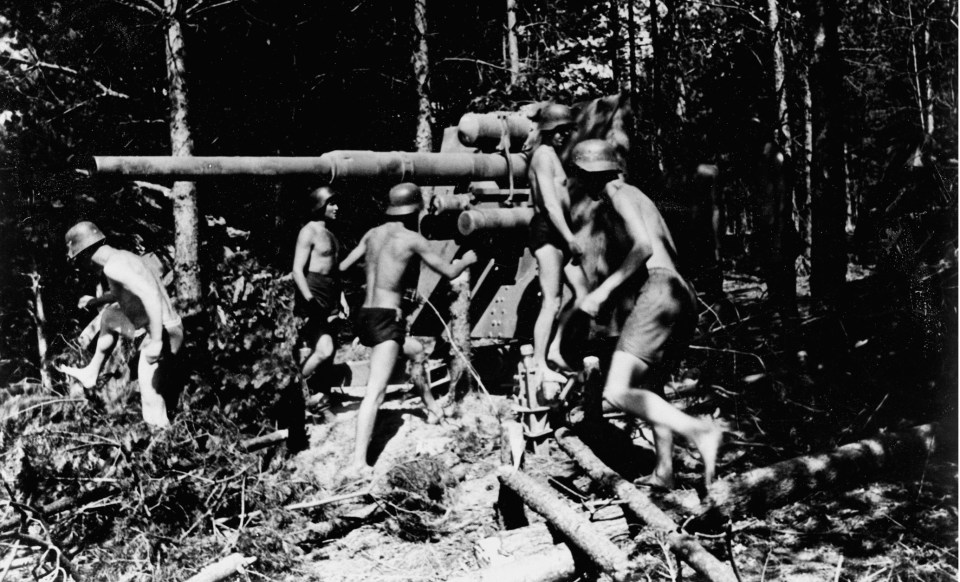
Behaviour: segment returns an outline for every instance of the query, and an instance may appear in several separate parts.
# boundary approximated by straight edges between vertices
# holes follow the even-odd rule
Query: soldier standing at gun
[[[169,426],[168,408],[174,408],[182,385],[183,374],[175,360],[185,337],[182,322],[156,273],[138,255],[108,246],[102,232],[91,222],[84,221],[73,226],[65,235],[69,260],[85,268],[93,267],[101,270],[109,285],[109,291],[96,300],[85,296],[80,303],[81,307],[117,301],[118,308],[108,307],[103,316],[95,354],[87,366],[83,368],[61,366],[60,371],[79,380],[86,389],[95,387],[102,366],[121,335],[133,339],[137,329],[145,329],[147,334],[140,346],[138,377],[144,421],[157,427]]]
[[[537,261],[542,299],[540,310],[533,330],[534,358],[537,369],[536,381],[539,386],[553,382],[559,387],[566,381],[565,377],[547,367],[547,354],[556,321],[561,308],[560,302],[564,274],[578,298],[586,293],[586,284],[582,270],[578,267],[583,251],[575,240],[570,224],[571,198],[566,186],[566,174],[558,154],[567,144],[574,126],[570,107],[558,104],[549,104],[540,110],[537,117],[539,138],[533,149],[528,169],[528,174],[535,214],[529,226],[529,246]]]
[[[357,312],[355,322],[358,337],[362,344],[373,348],[370,361],[370,375],[363,400],[358,411],[355,449],[353,462],[346,472],[349,476],[368,477],[373,469],[367,462],[367,455],[377,413],[385,397],[387,384],[401,349],[408,355],[422,360],[422,346],[406,337],[406,325],[401,306],[404,289],[415,283],[420,259],[433,270],[450,279],[457,277],[478,259],[473,251],[468,251],[461,258],[448,263],[430,249],[428,241],[419,234],[417,221],[423,206],[422,193],[414,183],[401,183],[390,190],[385,223],[368,231],[357,245],[340,264],[340,271],[346,270],[361,258],[365,258],[366,294],[363,306]],[[415,381],[419,386],[428,417],[437,423],[442,417],[442,409],[434,399],[428,383]]]
[[[596,284],[564,321],[561,332],[560,353],[567,362],[577,365],[593,317],[627,295],[636,295],[634,307],[622,323],[620,336],[607,373],[603,397],[611,405],[652,424],[654,432],[657,464],[652,474],[642,481],[647,485],[672,488],[674,484],[672,457],[673,433],[684,436],[699,450],[704,466],[704,480],[707,487],[712,483],[717,455],[723,432],[712,420],[691,417],[660,397],[667,375],[678,362],[697,325],[696,296],[692,288],[677,272],[675,244],[662,216],[652,201],[638,189],[624,182],[613,146],[602,140],[592,139],[580,143],[573,149],[572,164],[577,168],[570,187],[578,194],[600,202],[593,213],[593,229],[601,231],[607,240],[605,245],[591,245],[588,263],[596,270]]]
[[[340,306],[346,304],[342,299],[342,289],[337,265],[339,250],[339,243],[334,235],[327,227],[326,220],[336,220],[338,209],[334,192],[325,185],[310,192],[311,220],[299,231],[293,261],[292,276],[297,288],[296,310],[308,319],[298,333],[298,353],[303,389],[309,390],[308,382],[323,365],[331,362],[336,349],[337,323],[340,318]],[[322,385],[319,391],[329,399],[329,385]]]

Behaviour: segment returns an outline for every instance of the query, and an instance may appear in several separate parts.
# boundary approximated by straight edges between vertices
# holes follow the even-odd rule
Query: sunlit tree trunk
[[[648,78],[651,89],[650,106],[651,112],[650,117],[654,120],[660,120],[662,112],[662,88],[661,77],[663,68],[661,63],[663,50],[661,43],[659,9],[658,0],[649,0],[648,8],[650,47],[651,56],[648,65]],[[654,156],[661,171],[664,166],[662,156],[662,131],[659,123],[655,123],[652,142],[654,150]]]
[[[930,58],[931,44],[930,32],[928,20],[925,17],[923,27],[923,59],[922,82],[925,98],[925,114],[924,118],[926,133],[933,136],[936,128],[934,114],[934,93]]]
[[[413,57],[413,63],[418,99],[418,111],[415,143],[415,147],[418,152],[432,152],[432,111],[428,92],[429,60],[428,55],[427,32],[426,0],[414,0],[414,12],[415,46]]]
[[[636,0],[627,0],[628,36],[629,72],[630,93],[632,98],[635,99],[638,93],[637,80],[637,65],[636,42],[636,28],[634,4]]]
[[[780,12],[777,0],[767,0],[767,31],[771,54],[771,112],[772,122],[768,126],[771,130],[765,140],[772,140],[764,154],[764,188],[759,192],[764,198],[761,202],[761,233],[766,235],[763,244],[768,254],[765,269],[765,277],[771,302],[783,315],[790,316],[796,312],[796,275],[794,261],[795,255],[793,241],[793,212],[792,195],[786,162],[790,144],[790,130],[787,121],[787,106],[785,86],[785,69],[781,38]]]
[[[800,251],[807,260],[810,256],[810,227],[811,157],[813,148],[812,101],[809,74],[809,26],[804,22],[805,16],[801,14],[790,43],[793,48],[791,64],[787,73],[788,82],[789,120],[793,138],[791,150],[793,165],[792,181],[794,194],[793,221],[799,237]]]
[[[520,65],[518,43],[516,29],[517,23],[516,10],[517,0],[506,0],[507,24],[507,42],[509,66],[511,78],[511,84],[515,85],[518,81],[520,69]]]
[[[621,21],[619,11],[619,0],[610,0],[609,10],[610,30],[608,41],[609,60],[612,71],[614,82],[618,90],[622,87],[623,82],[622,67],[619,53],[622,45],[621,34]]]
[[[821,121],[815,145],[814,158],[815,177],[812,201],[812,217],[811,290],[814,296],[823,299],[830,299],[840,290],[845,280],[847,264],[845,233],[846,216],[843,111],[843,63],[840,53],[839,27],[842,8],[833,0],[821,0],[818,4],[819,27],[814,48],[814,69],[818,87],[815,96],[815,104]]]
[[[909,43],[910,60],[917,103],[921,121],[921,126],[927,134],[932,134],[935,129],[933,110],[933,101],[934,97],[928,58],[930,50],[930,32],[927,17],[926,8],[922,8],[917,15],[919,22],[919,31],[914,30],[918,22],[914,19],[913,0],[908,0],[907,5],[909,28],[910,26]],[[919,38],[921,45],[918,50],[917,43]]]
[[[195,183],[177,180],[173,186],[174,238],[174,266],[178,308],[182,315],[194,315],[201,309],[201,290],[198,258],[199,236],[199,216]],[[164,0],[165,11],[168,16],[166,23],[166,63],[168,82],[168,96],[170,100],[170,129],[172,156],[191,156],[193,145],[188,119],[188,102],[185,75],[185,45],[177,0]]]

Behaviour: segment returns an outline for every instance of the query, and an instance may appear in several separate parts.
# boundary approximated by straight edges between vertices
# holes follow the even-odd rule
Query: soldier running
[[[157,427],[169,426],[168,408],[174,408],[181,388],[183,375],[176,358],[184,339],[184,332],[182,322],[156,273],[138,255],[108,246],[102,232],[91,222],[84,221],[73,226],[65,235],[68,259],[83,268],[91,267],[101,270],[109,285],[109,291],[97,299],[87,296],[81,297],[80,308],[111,302],[118,303],[104,310],[95,354],[88,365],[82,368],[61,365],[60,371],[76,379],[88,390],[95,386],[103,364],[121,336],[133,339],[138,329],[146,329],[146,336],[140,346],[138,377],[144,421]]]
[[[586,294],[586,285],[582,270],[578,266],[583,252],[574,237],[570,224],[571,198],[566,186],[566,174],[558,154],[567,144],[574,126],[570,107],[559,104],[550,104],[541,109],[538,115],[539,142],[532,151],[528,172],[535,214],[529,226],[529,246],[537,261],[542,299],[540,310],[533,331],[534,358],[537,369],[536,383],[540,385],[552,384],[558,388],[566,381],[565,377],[549,369],[547,365],[548,348],[560,309],[563,275],[567,279],[578,299]]]
[[[594,213],[594,230],[600,229],[606,237],[606,245],[592,245],[586,261],[596,273],[590,280],[598,282],[566,319],[561,332],[560,353],[567,362],[576,363],[591,321],[599,312],[627,294],[635,294],[636,300],[632,311],[621,324],[621,334],[608,371],[603,396],[610,404],[653,425],[657,462],[654,472],[640,482],[651,486],[672,488],[674,484],[672,457],[673,433],[684,436],[699,450],[704,466],[704,480],[707,487],[713,482],[717,454],[723,432],[715,422],[685,414],[659,396],[667,375],[678,362],[697,325],[696,298],[693,288],[677,273],[675,244],[661,214],[651,200],[638,189],[624,182],[613,146],[602,140],[592,139],[576,144],[571,160],[576,169],[571,188],[579,194],[600,202]]]
[[[473,251],[468,251],[461,258],[448,263],[430,249],[428,241],[419,234],[417,222],[423,203],[421,191],[414,183],[400,183],[390,190],[385,223],[368,231],[358,244],[339,265],[342,272],[365,256],[366,292],[364,304],[357,312],[355,322],[358,337],[362,344],[373,348],[370,361],[370,375],[363,400],[358,411],[355,452],[353,462],[345,474],[362,478],[370,476],[373,468],[366,461],[378,409],[384,400],[387,384],[401,349],[409,356],[422,353],[422,345],[406,337],[406,328],[401,306],[403,291],[415,284],[419,257],[429,268],[450,279],[457,277],[478,259]],[[443,417],[442,409],[434,399],[428,384],[422,381],[419,385],[428,417],[437,422]]]

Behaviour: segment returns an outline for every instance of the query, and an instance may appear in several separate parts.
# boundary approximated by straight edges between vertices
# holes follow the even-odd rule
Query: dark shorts
[[[569,252],[566,242],[547,217],[542,213],[538,212],[534,214],[529,225],[529,239],[528,243],[531,250],[533,252],[546,245],[552,245],[563,253],[566,258]]]
[[[673,364],[678,361],[694,333],[697,320],[696,295],[692,287],[675,271],[662,268],[651,268],[638,296],[634,307],[624,323],[616,349],[630,354],[650,365]]]
[[[373,308],[365,307],[358,310],[356,321],[356,332],[361,344],[368,347],[372,347],[387,341],[395,341],[402,346],[404,342],[406,333],[406,326],[400,310],[395,308]]]
[[[295,310],[298,316],[305,317],[306,321],[299,331],[298,338],[298,343],[302,345],[314,346],[323,335],[329,335],[336,341],[338,328],[337,327],[341,289],[339,279],[331,276],[312,272],[307,272],[306,277],[307,284],[313,296],[311,301],[306,301],[298,291]]]

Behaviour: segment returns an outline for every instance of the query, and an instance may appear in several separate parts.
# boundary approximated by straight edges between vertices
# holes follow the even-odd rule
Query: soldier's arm
[[[427,240],[423,237],[419,235],[414,235],[416,238],[412,245],[413,250],[428,267],[447,278],[452,279],[458,276],[468,267],[477,261],[477,257],[474,251],[468,251],[460,258],[448,263],[439,255],[431,249]]]
[[[366,247],[369,234],[368,231],[361,239],[358,244],[343,260],[339,265],[339,270],[344,271],[348,269],[362,257],[363,257],[366,251]]]
[[[125,258],[117,258],[107,263],[104,267],[104,275],[121,286],[140,300],[144,308],[145,313],[148,318],[148,331],[150,335],[151,343],[162,341],[162,290],[155,278],[148,273],[146,266],[136,260]]]
[[[573,240],[574,236],[567,222],[561,202],[561,197],[566,194],[565,186],[556,174],[553,157],[543,150],[538,150],[532,158],[531,163],[534,178],[537,182],[542,202],[548,218],[569,246]]]
[[[626,195],[616,192],[611,197],[612,206],[622,219],[625,227],[633,242],[632,246],[620,266],[613,272],[585,298],[581,309],[594,316],[617,288],[632,277],[646,262],[652,254],[652,242],[649,231],[640,209],[635,201],[629,199]]]
[[[311,251],[311,235],[309,226],[305,226],[300,231],[297,239],[292,269],[292,277],[301,295],[308,301],[312,300],[312,294],[309,289],[304,272],[308,263]]]

